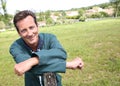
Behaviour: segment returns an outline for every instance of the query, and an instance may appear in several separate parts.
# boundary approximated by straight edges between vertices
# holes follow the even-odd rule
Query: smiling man
[[[39,33],[38,29],[38,25],[37,23],[35,14],[32,11],[26,10],[22,11],[21,11],[14,16],[14,20],[13,21],[17,31],[20,36],[20,38],[13,42],[13,43],[10,48],[10,52],[16,62],[15,66],[14,67],[15,74],[19,75],[17,76],[23,76],[21,75],[25,74],[25,86],[62,86],[61,81],[61,76],[57,73],[65,73],[66,69],[81,69],[83,66],[83,62],[80,58],[76,58],[73,60],[69,62],[66,62],[66,58],[67,56],[66,52],[63,48],[60,43],[57,39],[55,35],[47,33]]]

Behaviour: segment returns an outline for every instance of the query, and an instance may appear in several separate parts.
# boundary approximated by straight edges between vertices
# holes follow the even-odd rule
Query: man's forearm
[[[39,64],[39,60],[38,57],[33,57],[29,59],[31,64],[31,66],[33,66]]]
[[[39,63],[39,59],[37,57],[33,57],[29,59],[24,61],[17,64],[15,64],[14,70],[16,74],[20,76],[24,74],[26,72],[30,70],[33,66],[38,64]]]

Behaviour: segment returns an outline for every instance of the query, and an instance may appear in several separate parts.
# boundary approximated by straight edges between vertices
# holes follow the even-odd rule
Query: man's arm
[[[23,75],[24,73],[30,70],[33,66],[38,64],[39,62],[38,58],[34,57],[32,58],[31,58],[23,62],[16,64],[14,68],[15,73],[19,76]],[[84,64],[81,58],[78,57],[72,60],[73,61],[66,62],[66,68],[69,69],[82,69],[84,65]]]
[[[38,64],[39,62],[38,58],[36,57],[32,57],[34,58],[31,58],[22,62],[21,62],[17,64],[15,64],[14,69],[15,74],[17,74],[19,76],[23,75],[24,73],[30,70],[33,66]]]

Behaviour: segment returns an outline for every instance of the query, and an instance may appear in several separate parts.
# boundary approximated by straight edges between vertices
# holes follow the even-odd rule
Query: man
[[[66,62],[66,58],[67,56],[66,52],[61,45],[57,39],[55,35],[46,33],[41,33],[39,34],[37,21],[34,13],[28,10],[23,10],[25,11],[21,11],[14,16],[14,20],[13,21],[17,31],[20,36],[20,38],[15,41],[11,46],[10,48],[10,52],[16,62],[14,69],[15,73],[19,76],[23,76],[21,75],[25,74],[25,86],[44,86],[45,84],[45,79],[44,75],[47,73],[54,74],[51,76],[55,75],[57,86],[62,86],[61,81],[61,77],[56,73],[64,73],[66,70],[66,68],[71,69],[77,69],[77,68],[81,69],[83,66],[83,62],[80,58],[76,58],[72,61],[68,62]]]

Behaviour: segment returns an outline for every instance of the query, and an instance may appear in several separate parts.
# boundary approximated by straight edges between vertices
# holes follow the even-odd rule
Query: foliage
[[[104,8],[110,8],[108,7],[112,5],[109,3],[103,3],[98,5],[100,8],[106,9]]]
[[[49,10],[45,12],[45,18],[46,20],[50,18],[51,12]]]
[[[3,15],[7,16],[7,10],[6,6],[7,2],[6,0],[0,0],[1,4],[0,2],[1,6],[1,8],[3,12]]]
[[[108,13],[102,11],[100,12],[95,13],[88,17],[91,18],[102,18],[109,17]]]
[[[64,18],[66,15],[65,10],[64,12],[63,10],[61,14]]]
[[[84,16],[82,15],[86,12],[82,9],[81,9],[77,12],[79,13],[79,17]]]
[[[101,17],[109,17],[108,13],[102,11],[101,13],[100,11]]]
[[[78,11],[79,15],[78,13],[79,21],[80,21],[84,22],[86,18],[84,14],[85,14],[85,10],[83,9],[81,9]]]
[[[60,16],[59,12],[54,12],[55,17],[56,16]]]
[[[91,18],[101,18],[101,14],[99,13],[95,13],[91,15]]]
[[[53,24],[53,19],[52,18],[48,18],[46,21],[47,24],[49,25]]]
[[[117,17],[120,10],[120,0],[110,0],[110,1],[112,4],[115,10],[115,17]]]
[[[6,26],[9,21],[9,16],[7,12],[7,0],[0,0],[1,10],[0,11],[2,15],[3,19],[2,17],[2,21],[4,21],[5,25],[6,23]],[[3,13],[2,14],[2,12],[3,12]]]
[[[79,15],[75,16],[66,16],[67,19],[79,19]]]
[[[79,19],[79,21],[80,21],[84,22],[86,19],[86,17],[85,16],[81,16]]]
[[[45,13],[44,12],[40,12],[38,15],[38,16],[37,20],[40,21],[44,21],[45,19]]]

